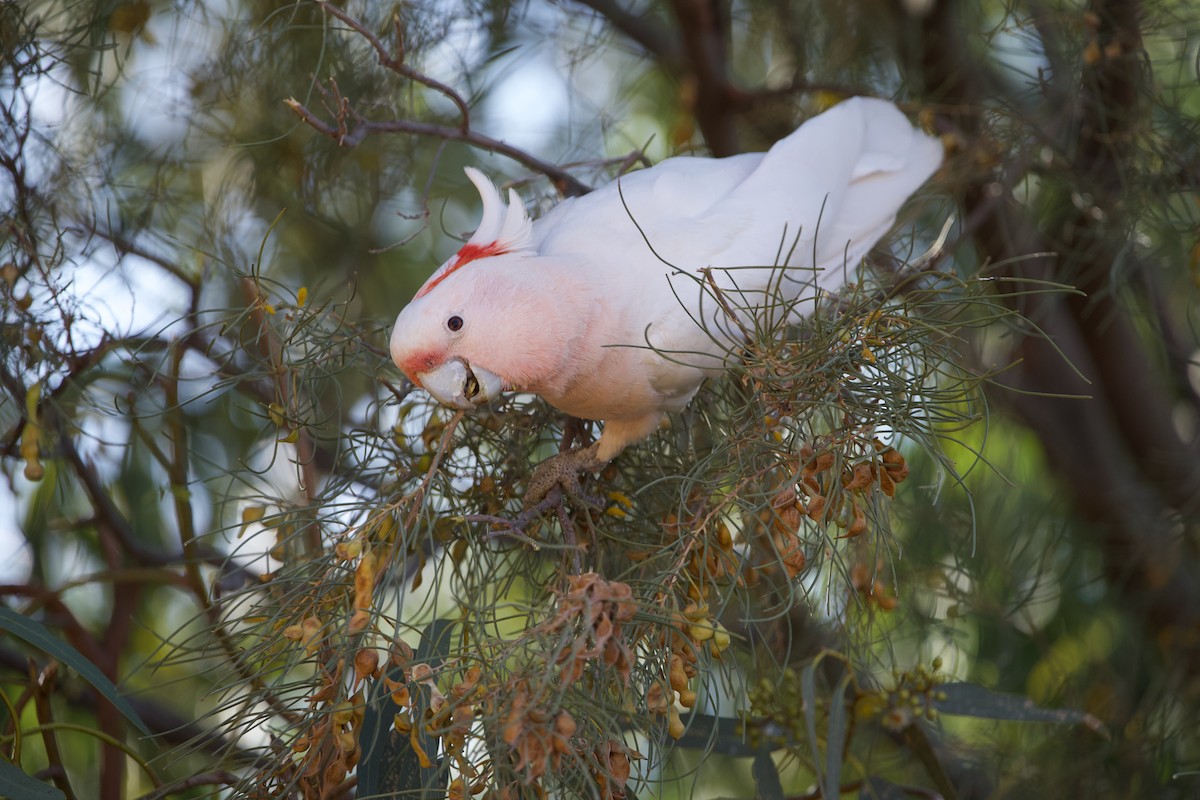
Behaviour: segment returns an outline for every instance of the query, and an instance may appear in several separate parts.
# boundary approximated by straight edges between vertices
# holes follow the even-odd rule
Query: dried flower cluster
[[[872,569],[868,562],[860,559],[853,564],[850,571],[850,589],[858,595],[867,606],[874,606],[883,611],[892,611],[898,606],[899,600],[892,589],[879,577],[884,567],[883,563],[877,561]]]
[[[873,439],[874,453],[856,463],[843,457],[841,464],[832,446],[816,449],[805,444],[800,451],[800,479],[797,487],[801,496],[797,496],[791,506],[796,511],[819,523],[832,523],[845,530],[843,537],[852,538],[863,534],[867,529],[866,508],[872,496],[878,493],[890,498],[894,498],[896,485],[907,478],[908,468],[901,453]]]
[[[857,720],[879,719],[885,729],[897,733],[903,731],[919,719],[935,720],[938,715],[935,702],[946,699],[946,695],[938,687],[946,680],[938,674],[942,665],[941,658],[935,658],[928,669],[923,665],[918,665],[915,669],[897,672],[894,676],[895,682],[893,688],[859,693],[854,705],[854,715]]]
[[[295,779],[300,787],[314,796],[322,796],[332,792],[344,782],[347,774],[358,764],[361,754],[359,739],[365,710],[364,696],[361,690],[346,698],[342,697],[344,682],[345,659],[339,659],[332,674],[321,669],[320,689],[308,697],[311,710],[321,709],[321,713],[313,713],[310,724],[292,744],[291,749],[295,756]],[[367,665],[369,658],[361,655],[355,657],[355,672]]]
[[[682,520],[675,512],[668,513],[662,523],[664,543],[670,545],[682,541],[681,566],[685,571],[688,597],[697,602],[708,599],[716,588],[736,582],[743,586],[754,579],[749,569],[743,574],[743,558],[735,551],[733,536],[727,523],[720,515],[722,508],[698,492],[693,492],[687,504],[686,515]],[[643,551],[634,551],[628,554],[635,561],[646,559],[651,554]]]
[[[660,679],[651,683],[646,693],[647,711],[667,719],[667,734],[678,740],[686,730],[678,708],[690,709],[695,707],[697,697],[691,683],[701,672],[700,656],[706,653],[718,659],[731,642],[730,634],[713,616],[707,603],[692,602],[673,615],[672,625],[662,628],[661,637],[663,667]]]
[[[593,571],[580,575],[567,577],[568,587],[559,599],[557,613],[542,625],[545,633],[566,633],[571,636],[569,645],[563,649],[558,659],[561,685],[565,687],[581,678],[588,662],[598,659],[606,666],[615,669],[627,685],[634,663],[633,654],[624,636],[623,627],[633,619],[636,609],[631,588],[626,583],[608,581]]]
[[[536,691],[526,680],[518,681],[502,725],[502,738],[515,757],[514,769],[522,776],[522,782],[527,785],[536,784],[546,773],[554,774],[560,769],[562,756],[573,752],[574,746],[572,740],[577,730],[577,723],[568,711],[550,709],[534,700]]]

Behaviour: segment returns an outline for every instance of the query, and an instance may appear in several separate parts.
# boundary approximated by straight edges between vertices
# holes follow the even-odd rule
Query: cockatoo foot
[[[540,503],[555,486],[561,487],[563,494],[574,502],[600,509],[605,507],[601,499],[586,494],[582,489],[579,478],[581,473],[596,471],[608,463],[598,457],[599,442],[589,446],[570,450],[547,459],[540,463],[534,471],[525,494],[524,508],[529,509]]]

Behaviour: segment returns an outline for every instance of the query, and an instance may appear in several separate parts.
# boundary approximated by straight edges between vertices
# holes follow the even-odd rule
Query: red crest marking
[[[466,264],[478,259],[504,254],[510,252],[498,240],[484,245],[467,243],[457,252],[455,260],[441,272],[433,276],[415,295],[414,300],[425,295],[451,274]]]

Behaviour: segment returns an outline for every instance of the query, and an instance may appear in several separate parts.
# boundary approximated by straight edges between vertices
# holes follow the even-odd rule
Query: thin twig
[[[393,18],[398,52],[394,57],[377,37],[359,21],[339,8],[330,4],[324,0],[319,0],[319,4],[322,9],[343,22],[368,41],[375,50],[379,59],[379,63],[397,74],[415,81],[435,90],[453,102],[459,109],[461,120],[459,128],[464,134],[470,131],[470,113],[468,105],[463,97],[451,87],[411,68],[403,61],[403,33],[399,14],[394,14]]]
[[[153,791],[141,796],[138,800],[160,800],[188,789],[200,786],[212,786],[216,785],[235,786],[240,783],[240,779],[232,773],[221,770],[214,771],[197,774],[160,787]]]
[[[528,168],[545,175],[562,195],[569,197],[580,196],[591,191],[590,187],[554,164],[544,161],[521,149],[475,131],[467,131],[447,126],[408,120],[371,121],[363,119],[357,123],[352,131],[342,132],[322,120],[292,97],[283,101],[296,115],[312,128],[345,146],[355,146],[370,134],[379,133],[401,133],[464,142],[484,150],[506,156]]]
[[[574,526],[569,517],[561,494],[561,490],[557,490],[558,497],[555,509],[563,534],[564,540],[572,549],[572,557],[573,575],[579,575],[582,571],[582,557],[580,548],[578,544]]]

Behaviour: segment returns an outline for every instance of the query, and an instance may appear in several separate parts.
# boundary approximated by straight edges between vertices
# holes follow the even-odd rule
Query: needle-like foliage
[[[0,5],[0,538],[0,687],[0,795],[84,797],[755,797],[1193,796],[1196,784],[1199,469],[1195,283],[1200,225],[1196,13],[1184,2],[609,3],[179,3],[36,0]],[[889,98],[946,145],[946,164],[839,292],[789,306],[783,292],[739,293],[737,274],[678,276],[742,336],[687,410],[583,484],[598,508],[552,495],[530,509],[524,501],[534,466],[561,449],[595,439],[596,424],[566,419],[532,395],[512,394],[468,416],[438,407],[390,364],[386,335],[398,309],[478,218],[461,167],[476,166],[519,191],[533,212],[672,154],[761,151],[809,117],[854,93]]]

